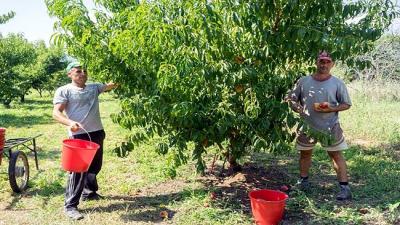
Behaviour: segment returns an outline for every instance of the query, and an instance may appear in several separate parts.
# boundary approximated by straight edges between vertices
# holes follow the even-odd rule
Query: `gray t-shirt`
[[[301,78],[297,83],[294,89],[289,93],[289,97],[294,100],[299,102],[304,108],[305,115],[304,116],[305,121],[313,128],[323,132],[330,132],[334,125],[339,122],[338,112],[333,112],[327,113],[314,111],[313,107],[314,103],[329,102],[331,106],[336,106],[343,103],[351,105],[351,101],[346,87],[343,81],[335,76],[331,76],[328,80],[322,81],[318,81],[314,79],[311,75]]]
[[[65,104],[65,112],[67,117],[72,120],[81,123],[84,129],[90,132],[101,130],[103,129],[100,117],[99,108],[99,104],[98,95],[103,92],[106,86],[104,84],[96,83],[88,84],[83,88],[80,88],[71,84],[68,84],[58,88],[55,93],[53,101],[53,105],[60,104]],[[69,136],[73,135],[85,133],[85,131],[80,128],[77,132],[73,132],[69,131]]]

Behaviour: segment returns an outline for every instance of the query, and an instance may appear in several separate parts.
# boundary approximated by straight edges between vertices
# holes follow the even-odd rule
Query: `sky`
[[[0,0],[0,15],[4,14],[10,11],[14,11],[16,14],[13,19],[9,20],[6,24],[0,24],[0,31],[3,35],[7,35],[9,33],[23,33],[26,38],[30,41],[43,40],[48,44],[51,36],[54,33],[53,28],[54,21],[57,19],[52,18],[48,15],[47,8],[43,0]],[[396,19],[395,24],[389,31],[391,33],[393,32],[400,33],[400,19]],[[88,6],[89,10],[95,7],[91,0],[84,0],[85,5]]]
[[[9,33],[23,33],[25,38],[26,38],[30,41],[43,40],[48,44],[51,36],[54,32],[53,29],[53,25],[56,20],[55,18],[51,18],[48,14],[46,4],[45,6],[44,0],[0,0],[0,15],[5,14],[13,10],[16,14],[13,18],[6,23],[0,25],[0,31],[3,35],[7,35]],[[90,10],[95,5],[89,0],[84,1]]]

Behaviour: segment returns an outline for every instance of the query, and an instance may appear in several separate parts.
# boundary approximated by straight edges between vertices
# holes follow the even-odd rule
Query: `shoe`
[[[65,212],[66,216],[67,216],[72,219],[75,220],[80,220],[84,218],[84,216],[75,208],[68,208],[70,209],[65,209]]]
[[[81,198],[82,201],[86,201],[99,200],[104,199],[104,197],[100,195],[95,192],[93,193],[92,193],[88,195],[82,195]]]
[[[352,193],[351,193],[349,185],[340,185],[340,190],[336,198],[337,200],[342,201],[347,200],[351,200],[352,198]]]
[[[309,179],[301,179],[297,181],[296,186],[302,191],[309,191],[311,187],[311,185],[309,181],[307,180]]]
[[[234,172],[232,173],[237,173],[242,171],[243,170],[241,165],[237,164],[236,165],[230,166],[230,169]]]

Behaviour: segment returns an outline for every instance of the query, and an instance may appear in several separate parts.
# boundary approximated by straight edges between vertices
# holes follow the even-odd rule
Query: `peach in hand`
[[[314,108],[315,110],[328,109],[329,107],[329,102],[322,102],[320,103],[314,103]]]
[[[79,126],[75,125],[72,125],[70,128],[71,131],[74,132],[78,131],[80,129]]]
[[[326,109],[329,108],[329,103],[327,102],[321,102],[323,103],[319,103],[319,107],[322,109]]]

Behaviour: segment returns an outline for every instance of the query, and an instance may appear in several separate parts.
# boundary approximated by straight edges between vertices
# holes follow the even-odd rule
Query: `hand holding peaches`
[[[330,110],[330,106],[329,102],[321,102],[319,103],[314,103],[314,110],[320,112],[330,112],[331,108]]]
[[[69,127],[69,129],[73,132],[77,132],[81,127],[81,125],[79,123],[75,122],[73,122]]]

